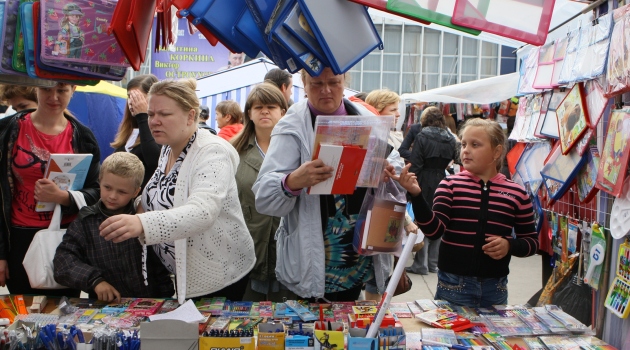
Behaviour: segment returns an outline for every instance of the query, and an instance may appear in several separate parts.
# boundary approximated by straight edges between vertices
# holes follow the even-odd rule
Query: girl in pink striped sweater
[[[473,307],[484,307],[507,303],[507,278],[511,256],[526,257],[535,254],[539,248],[531,201],[527,193],[521,186],[506,178],[500,172],[505,150],[505,135],[497,122],[480,119],[470,119],[460,131],[462,164],[466,170],[443,180],[436,190],[432,209],[423,199],[415,174],[409,172],[409,165],[404,168],[399,176],[390,173],[410,194],[417,224],[428,238],[442,240],[438,262],[438,283],[435,299],[442,299],[458,305]]]

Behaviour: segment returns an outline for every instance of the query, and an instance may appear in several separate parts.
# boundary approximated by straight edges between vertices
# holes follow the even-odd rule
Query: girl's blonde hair
[[[398,94],[394,92],[387,89],[382,89],[380,90],[374,90],[367,95],[365,102],[374,107],[380,113],[388,106],[392,104],[400,102],[400,98]]]
[[[230,100],[226,100],[218,103],[215,108],[215,111],[217,111],[223,115],[230,115],[231,117],[230,124],[239,124],[243,123],[243,113],[240,106],[236,101]]]
[[[112,148],[117,149],[125,145],[134,128],[138,127],[136,119],[132,116],[127,102],[125,106],[123,118],[114,141],[110,145]],[[154,83],[158,82],[158,78],[152,74],[147,74],[145,75],[139,75],[130,80],[127,85],[127,91],[134,89],[140,89],[144,94],[148,94],[151,87]],[[132,147],[136,147],[141,143],[141,138],[139,135]]]
[[[149,92],[149,96],[155,95],[168,97],[174,101],[184,111],[194,110],[195,114],[194,121],[198,122],[200,111],[200,103],[196,93],[196,89],[197,85],[196,80],[191,78],[192,79],[170,80],[161,81],[152,85]]]
[[[256,133],[255,124],[252,122],[249,114],[254,104],[271,105],[278,105],[283,110],[282,113],[285,114],[288,108],[287,102],[282,93],[277,87],[276,85],[269,83],[261,83],[253,88],[248,96],[245,107],[244,120],[244,127],[242,131],[231,140],[231,142],[239,154],[247,150],[250,137]]]
[[[506,144],[506,137],[501,126],[497,122],[480,118],[473,118],[466,121],[460,130],[459,135],[460,139],[462,139],[463,135],[467,128],[472,127],[478,127],[483,129],[489,136],[492,148],[497,149],[495,148],[501,145],[502,149],[500,157],[496,161],[496,168],[497,172],[500,172],[504,161],[507,149]]]

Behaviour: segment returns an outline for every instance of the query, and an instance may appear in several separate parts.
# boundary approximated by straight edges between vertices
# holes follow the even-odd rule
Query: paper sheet
[[[171,312],[149,316],[150,321],[163,320],[178,320],[183,321],[189,323],[196,323],[201,322],[204,318],[202,314],[198,311],[195,305],[192,300],[189,300],[183,304],[179,307]]]

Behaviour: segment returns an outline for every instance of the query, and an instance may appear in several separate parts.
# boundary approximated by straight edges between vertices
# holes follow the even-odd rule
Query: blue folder
[[[250,57],[256,57],[259,52],[258,47],[247,38],[234,28],[246,6],[245,0],[197,0],[185,11],[179,13],[183,16],[190,14],[194,17],[193,24],[197,25],[201,24],[209,28],[214,35],[232,52],[243,52]]]

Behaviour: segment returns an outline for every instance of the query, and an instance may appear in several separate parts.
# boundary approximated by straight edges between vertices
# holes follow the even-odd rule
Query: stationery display
[[[605,307],[615,315],[621,318],[627,318],[630,313],[630,307],[627,306],[630,302],[630,245],[627,241],[620,245],[616,269],[616,276],[609,289],[605,302]]]
[[[561,89],[557,88],[554,89],[548,105],[547,111],[544,117],[543,124],[541,128],[541,134],[549,138],[555,139],[559,139],[559,126],[556,114],[556,112],[562,101],[563,101],[570,90],[569,88],[563,88]]]
[[[471,322],[461,314],[445,309],[436,309],[422,314],[418,321],[429,323],[431,327],[424,326],[416,332],[406,332],[398,321],[391,320],[377,330],[374,344],[385,350],[410,349],[445,346],[455,349],[488,349],[492,346],[500,346],[499,349],[517,349],[513,343],[516,334],[529,334],[522,340],[528,344],[558,341],[601,346],[607,350],[609,345],[591,336],[592,331],[556,306],[549,306],[531,309],[520,305],[498,305],[494,307],[463,310],[459,307],[452,307],[479,319],[465,331],[458,331],[462,323]],[[214,347],[234,347],[245,349],[254,349],[254,345],[267,350],[289,349],[296,350],[300,340],[314,348],[322,349],[341,348],[347,340],[349,350],[362,348],[366,334],[365,322],[354,324],[348,316],[340,322],[322,320],[305,322],[298,318],[295,322],[286,326],[277,320],[250,316],[221,316],[202,321],[203,327],[195,330],[204,349]],[[74,298],[63,302],[62,315],[26,314],[15,317],[17,327],[9,327],[19,336],[26,331],[24,326],[44,329],[43,325],[51,325],[42,335],[35,331],[32,341],[47,341],[58,337],[47,333],[56,327],[58,331],[70,333],[63,336],[66,341],[69,335],[78,343],[84,342],[83,333],[99,342],[107,330],[117,329],[139,342],[140,335],[149,337],[145,332],[146,325],[164,321],[151,321],[146,317],[124,312],[111,314],[103,313],[104,309],[120,310],[129,300],[104,305],[97,301]],[[347,309],[356,315],[372,313],[377,308],[375,301],[335,302],[337,310]],[[309,303],[294,300],[287,303],[298,312],[312,314],[310,310],[330,308],[330,304]],[[136,309],[139,304],[161,305],[160,313],[171,306],[168,300],[140,298],[132,300],[128,309]],[[237,311],[241,309],[238,303],[247,303],[242,307],[253,306],[252,302],[231,302],[224,300],[231,310]],[[409,310],[406,303],[390,303],[391,310]],[[213,303],[211,298],[198,305],[203,308]],[[287,304],[266,302],[273,308]],[[443,306],[450,305],[443,301],[435,301]],[[192,301],[180,307],[193,306]],[[152,313],[145,307],[141,307],[147,314]],[[142,323],[142,334],[137,331]],[[213,301],[217,304],[222,300],[217,299]],[[429,304],[427,299],[420,304]],[[471,330],[482,331],[477,334]],[[167,337],[161,341],[169,341]]]
[[[440,1],[420,0],[387,0],[387,9],[396,13],[400,13],[422,20],[435,23],[473,35],[480,35],[480,30],[458,25],[453,23],[452,18],[456,3],[456,0],[444,0]]]
[[[128,1],[119,1],[116,5],[110,24],[107,30],[110,35],[114,35],[128,62],[136,71],[140,70],[140,65],[146,60],[146,49],[147,49],[157,2],[156,0],[132,0]]]
[[[561,72],[563,64],[564,59],[566,55],[566,53],[569,37],[564,37],[559,39],[555,43],[554,57],[553,59],[554,63],[553,72],[552,76],[551,83],[553,87],[559,87],[559,79]]]
[[[626,172],[630,155],[630,142],[628,142],[628,135],[630,135],[630,109],[617,109],[612,111],[609,118],[608,125],[604,147],[601,153],[596,186],[600,189],[619,198],[624,180],[626,176]]]
[[[615,9],[612,13],[614,24],[610,39],[606,70],[606,78],[604,88],[605,95],[609,98],[622,93],[626,92],[630,89],[630,85],[627,80],[627,77],[630,72],[630,67],[628,67],[628,53],[626,49],[626,40],[625,35],[630,29],[630,3],[625,6]]]
[[[600,156],[597,147],[595,138],[591,138],[589,142],[589,146],[586,153],[587,160],[585,166],[578,172],[576,186],[580,203],[586,203],[592,200],[599,190],[596,186],[596,182],[600,160]]]
[[[580,139],[589,125],[589,118],[588,111],[586,107],[584,95],[582,91],[581,84],[575,84],[569,91],[556,110],[556,116],[558,120],[560,142],[563,155],[567,155],[570,151]]]
[[[567,75],[565,80],[561,79],[561,82],[576,82],[595,78],[603,74],[606,67],[606,59],[608,55],[611,34],[613,26],[613,16],[610,12],[594,20],[592,25],[583,25],[579,30],[577,45],[575,53],[575,59],[572,66],[566,67]]]
[[[532,84],[533,87],[537,89],[547,89],[553,87],[552,78],[553,80],[554,62],[554,55],[556,46],[554,42],[541,46],[538,59],[538,63],[537,70],[534,81]]]
[[[533,87],[533,85],[536,76],[539,59],[539,55],[540,47],[533,47],[529,52],[524,60],[520,70],[520,78],[518,88],[518,94],[525,94],[538,93],[542,91]],[[566,57],[565,60],[566,63]]]
[[[600,120],[609,105],[609,99],[605,97],[604,92],[599,81],[596,78],[582,83],[583,87],[582,91],[583,91],[585,98],[585,102],[587,109],[591,128],[595,129],[599,123]]]
[[[555,1],[519,0],[509,0],[490,2],[480,2],[468,0],[456,0],[451,23],[519,40],[537,46],[545,43],[549,29]],[[507,13],[518,13],[520,16],[506,16]]]
[[[542,177],[550,199],[555,200],[559,199],[571,185],[573,180],[586,161],[586,157],[580,156],[577,150],[571,150],[568,155],[563,155],[560,149],[560,145],[556,144],[551,152],[547,161],[541,172]]]

